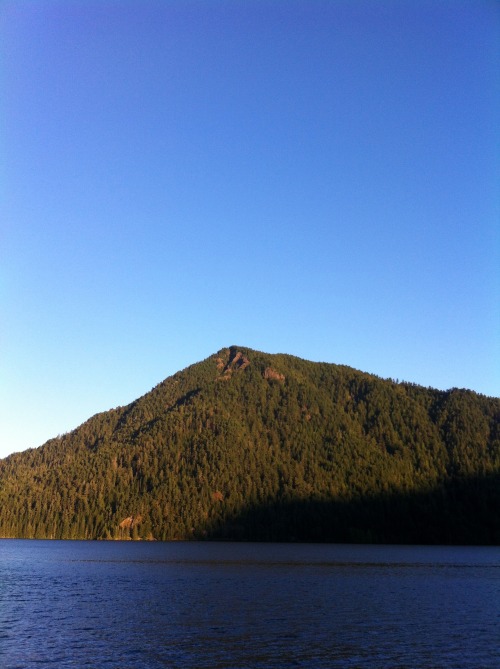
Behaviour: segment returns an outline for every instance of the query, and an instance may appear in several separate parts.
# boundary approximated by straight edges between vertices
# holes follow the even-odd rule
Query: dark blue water
[[[118,669],[189,668],[333,668],[337,667],[483,669],[500,667],[500,548],[356,546],[277,544],[72,542],[0,540],[0,668],[5,669],[105,667]]]

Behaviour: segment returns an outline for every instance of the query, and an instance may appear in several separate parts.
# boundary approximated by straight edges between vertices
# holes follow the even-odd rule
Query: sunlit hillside
[[[286,355],[272,355],[232,346],[171,376],[130,405],[96,415],[72,432],[51,440],[39,448],[0,460],[0,537],[115,539],[221,539],[447,543],[500,543],[500,400],[457,389],[445,392],[378,378],[341,365],[314,363]]]

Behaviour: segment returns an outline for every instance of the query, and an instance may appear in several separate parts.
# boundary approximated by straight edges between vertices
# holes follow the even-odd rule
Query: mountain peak
[[[36,449],[0,460],[0,536],[59,538],[144,538],[167,539],[215,538],[452,543],[500,543],[500,400],[465,391],[448,393],[410,384],[400,384],[339,365],[311,362],[289,355],[264,353],[240,346],[230,346],[170,377],[131,404],[92,417],[79,428]]]

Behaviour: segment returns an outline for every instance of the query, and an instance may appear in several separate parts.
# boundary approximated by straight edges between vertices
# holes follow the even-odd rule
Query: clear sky
[[[466,387],[488,395],[500,396],[500,174],[499,141],[500,4],[492,0],[337,0],[139,0],[133,1],[3,0],[0,10],[0,456],[37,445],[75,427],[95,413],[131,402],[169,375],[231,344],[346,365],[377,374],[439,388]]]

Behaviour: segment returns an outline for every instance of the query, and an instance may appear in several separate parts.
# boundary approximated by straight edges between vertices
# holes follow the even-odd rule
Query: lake
[[[400,668],[498,669],[500,665],[500,547],[444,547],[178,542],[166,543],[0,540],[0,666],[5,669],[105,667],[118,669],[193,668],[362,668],[379,669]]]

